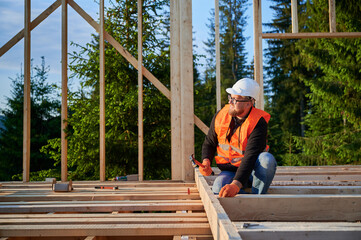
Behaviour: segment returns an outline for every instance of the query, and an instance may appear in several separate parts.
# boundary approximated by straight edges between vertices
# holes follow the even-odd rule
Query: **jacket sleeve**
[[[254,168],[256,160],[261,152],[263,152],[266,147],[267,129],[267,123],[264,118],[261,118],[250,135],[247,144],[244,156],[240,165],[237,170],[234,180],[237,180],[242,183],[242,185],[246,187],[249,178]]]
[[[202,160],[206,158],[207,158],[212,162],[216,152],[218,144],[218,140],[217,135],[215,131],[215,119],[218,112],[213,116],[213,117],[208,133],[206,136],[202,146]]]

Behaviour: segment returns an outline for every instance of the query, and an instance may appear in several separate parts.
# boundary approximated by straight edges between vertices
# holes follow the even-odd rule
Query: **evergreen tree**
[[[43,179],[33,178],[40,173],[34,173],[37,171],[45,170],[53,168],[54,162],[50,157],[45,154],[40,152],[41,147],[47,144],[48,139],[60,136],[60,121],[59,110],[60,104],[59,100],[55,98],[54,93],[57,87],[46,82],[50,66],[46,66],[44,57],[42,57],[42,62],[40,66],[34,66],[31,63],[31,127],[30,162],[31,180],[45,180]],[[24,76],[21,72],[15,79],[10,78],[12,81],[12,86],[11,97],[7,97],[7,108],[0,110],[5,117],[1,120],[5,128],[0,129],[0,156],[1,161],[0,166],[0,181],[9,180],[20,180],[22,176],[23,153],[22,155],[23,145],[23,122]]]
[[[298,40],[273,39],[268,41],[268,48],[265,52],[266,56],[266,63],[265,67],[268,77],[266,83],[268,87],[267,96],[270,100],[267,102],[266,109],[272,116],[269,125],[269,143],[272,152],[280,164],[293,164],[294,158],[294,153],[299,153],[299,148],[295,147],[294,136],[303,136],[305,130],[302,122],[308,107],[308,100],[306,96],[309,90],[301,80],[301,78],[306,78],[314,74],[300,63],[300,53],[296,46]],[[275,4],[271,7],[275,12],[276,17],[272,22],[266,25],[275,33],[291,32],[291,8],[290,1],[274,0]],[[301,13],[305,11],[304,4],[298,0],[298,12]],[[305,20],[299,13],[299,27],[301,30]]]
[[[138,129],[137,125],[138,117],[137,103],[138,85],[137,71],[109,44],[105,42],[105,85],[106,157],[106,178],[123,175],[137,173],[138,153]],[[85,46],[78,46],[81,51],[70,54],[73,61],[70,68],[81,81],[81,89],[71,94],[69,98],[70,115],[68,121],[69,125],[68,138],[68,158],[70,179],[99,179],[99,35],[92,35],[92,41]],[[144,179],[170,178],[170,103],[166,97],[148,81],[144,79],[143,85],[144,107]],[[164,19],[164,14],[160,14],[167,5],[167,1],[163,0],[143,1],[143,65],[165,85],[169,88],[170,71],[169,52],[169,36],[165,35],[167,32],[169,20]],[[105,30],[111,35],[131,54],[137,58],[137,1],[119,0],[106,10]],[[60,139],[53,139],[44,151],[51,153],[56,161],[60,162]]]
[[[317,73],[311,78],[302,78],[303,82],[312,90],[309,96],[312,108],[306,118],[305,122],[308,128],[305,138],[297,138],[299,146],[303,151],[302,156],[308,164],[342,164],[351,163],[360,164],[361,154],[361,109],[361,62],[360,58],[361,52],[361,39],[345,38],[325,39],[308,39],[298,43],[302,58],[302,64]],[[361,21],[359,17],[361,12],[361,2],[355,0],[351,1],[336,1],[336,27],[338,32],[361,32]],[[306,29],[313,32],[329,32],[327,0],[307,1],[307,10],[305,14],[307,18]]]
[[[219,1],[220,23],[220,35],[221,81],[221,88],[222,102],[227,104],[228,100],[225,89],[233,85],[238,80],[245,77],[249,77],[250,73],[246,63],[245,43],[247,39],[244,35],[244,29],[246,26],[246,19],[245,12],[247,9],[247,0],[223,0]]]

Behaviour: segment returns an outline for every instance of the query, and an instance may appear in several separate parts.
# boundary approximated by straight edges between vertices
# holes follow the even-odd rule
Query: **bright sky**
[[[34,61],[35,65],[41,65],[41,56],[44,56],[46,64],[50,66],[50,70],[48,80],[61,86],[61,6],[55,11],[31,32],[31,57]],[[6,97],[10,97],[11,87],[11,81],[8,77],[15,78],[23,68],[24,58],[24,41],[21,40],[0,58],[0,109],[4,108],[6,103]],[[24,0],[0,0],[0,48],[6,43],[24,27]],[[195,33],[194,38],[199,48],[193,50],[200,54],[205,54],[203,42],[208,38],[208,30],[206,25],[210,16],[210,11],[214,6],[214,0],[192,0],[193,20],[193,30]],[[68,5],[68,39],[69,43],[72,41],[84,45],[91,40],[91,34],[96,32],[93,28]],[[246,13],[248,17],[248,25],[246,29],[245,36],[250,37],[246,44],[246,50],[248,53],[248,63],[250,63],[253,57],[253,15],[252,0],[248,0],[250,4]],[[85,10],[96,22],[98,18],[99,7],[97,3],[92,0],[75,0],[75,2]],[[31,20],[35,18],[43,11],[51,5],[55,0],[31,0]],[[271,12],[269,8],[270,0],[263,0],[262,5],[263,23],[271,21]],[[69,87],[77,87],[77,80],[69,80]],[[69,52],[77,50],[69,44],[68,49]],[[266,42],[263,40],[263,47],[266,48]]]

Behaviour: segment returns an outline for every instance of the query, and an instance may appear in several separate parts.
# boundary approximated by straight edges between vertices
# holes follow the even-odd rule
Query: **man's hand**
[[[235,180],[233,180],[233,182],[224,186],[219,193],[219,197],[232,197],[236,196],[242,187],[242,185],[239,181]]]
[[[211,175],[212,171],[211,164],[210,160],[206,158],[206,159],[203,160],[202,165],[204,166],[200,166],[199,169],[200,173],[204,176],[208,176]]]

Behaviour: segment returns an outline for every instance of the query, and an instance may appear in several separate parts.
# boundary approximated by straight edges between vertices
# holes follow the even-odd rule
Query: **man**
[[[241,189],[248,187],[248,183],[252,183],[252,193],[257,194],[266,194],[275,174],[277,164],[275,158],[268,151],[269,148],[266,143],[267,131],[267,127],[270,116],[268,113],[254,107],[255,102],[258,97],[260,88],[257,82],[248,78],[243,78],[235,83],[232,88],[227,88],[229,103],[213,116],[210,128],[202,147],[202,156],[204,168],[199,168],[200,172],[206,177],[212,173],[211,162],[214,157],[221,172],[214,182],[212,189],[215,194],[219,194],[220,197],[232,197],[239,193],[245,192]],[[217,156],[214,155],[217,150]]]

